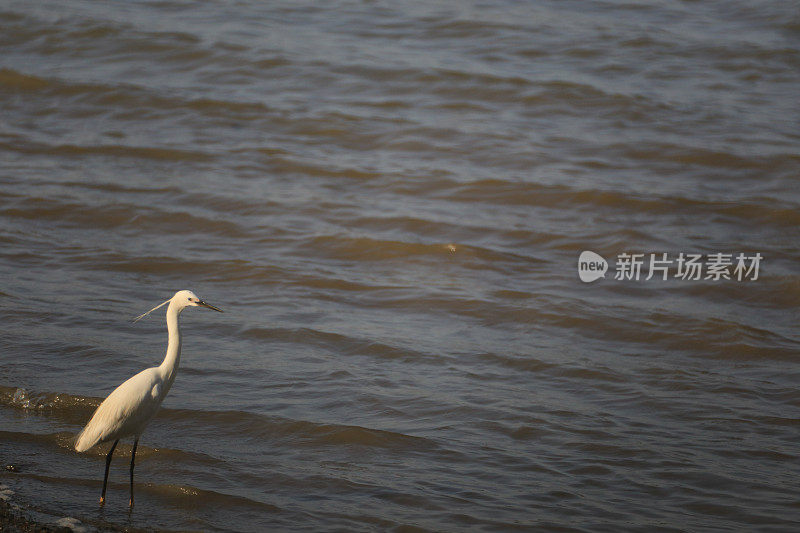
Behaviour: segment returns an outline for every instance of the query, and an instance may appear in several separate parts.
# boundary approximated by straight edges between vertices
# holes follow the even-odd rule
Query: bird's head
[[[208,308],[219,312],[223,312],[222,310],[205,302],[197,296],[192,291],[186,290],[177,291],[170,301],[180,310],[192,306],[196,306]]]
[[[174,308],[179,313],[187,307],[195,306],[208,308],[219,312],[223,312],[222,310],[205,302],[194,294],[192,291],[186,290],[182,290],[175,293],[173,297],[134,319],[135,322],[143,318],[152,312],[165,305],[170,304],[170,309]]]

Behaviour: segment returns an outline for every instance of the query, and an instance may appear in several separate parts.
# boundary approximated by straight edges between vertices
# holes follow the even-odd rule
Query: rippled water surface
[[[2,495],[43,519],[73,518],[83,528],[231,531],[788,531],[800,529],[798,353],[800,161],[800,17],[793,2],[742,1],[360,2],[23,2],[0,2],[0,450]],[[105,509],[97,505],[107,444],[78,455],[69,442],[113,387],[162,358],[166,342],[163,310],[134,325],[130,318],[188,287],[226,314],[189,310],[182,315],[184,338],[181,373],[137,453],[137,507],[127,513],[128,442],[117,448]],[[682,253],[763,255],[757,279],[667,279],[616,280],[614,259],[623,253]],[[605,279],[583,284],[577,274],[578,254],[591,249],[611,262]]]

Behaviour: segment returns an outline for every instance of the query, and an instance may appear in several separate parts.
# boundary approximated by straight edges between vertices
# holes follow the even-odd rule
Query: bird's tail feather
[[[77,452],[82,452],[87,450],[100,442],[100,434],[95,428],[96,425],[95,420],[96,410],[87,424],[74,438],[74,445]]]
[[[77,452],[83,452],[89,449],[96,443],[96,439],[89,439],[86,430],[88,428],[84,428],[74,439],[74,445]],[[94,440],[94,442],[91,441]]]

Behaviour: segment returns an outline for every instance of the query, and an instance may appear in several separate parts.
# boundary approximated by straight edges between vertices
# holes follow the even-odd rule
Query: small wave
[[[423,449],[435,448],[436,444],[428,439],[385,430],[367,428],[359,426],[301,421],[237,411],[203,411],[162,408],[156,417],[190,425],[193,429],[202,428],[206,431],[213,431],[214,435],[227,434],[233,438],[276,439],[291,441],[295,445],[308,446],[331,445],[355,445],[380,448]],[[60,393],[39,393],[16,387],[0,386],[0,406],[61,416],[65,413],[80,414],[79,420],[83,420],[102,402],[101,398],[89,397]],[[42,442],[70,449],[73,433],[57,433],[45,435],[26,434],[13,434],[14,440],[25,439]],[[1,433],[11,439],[9,431]],[[143,453],[148,453],[148,449],[142,447]]]
[[[44,187],[55,185],[66,189],[66,193],[57,197],[31,195],[23,199],[17,199],[11,194],[0,195],[14,200],[0,204],[0,215],[25,219],[58,221],[79,227],[96,228],[127,228],[145,232],[179,234],[200,233],[205,235],[216,234],[224,237],[247,238],[249,234],[240,223],[232,221],[233,216],[218,216],[234,214],[238,216],[263,213],[273,207],[269,202],[252,202],[223,195],[191,193],[176,187],[136,187],[103,183],[86,183],[42,181],[37,184]],[[82,190],[100,191],[114,194],[116,198],[123,197],[128,198],[126,202],[117,201],[113,203],[87,202],[81,195]],[[168,206],[157,207],[151,198],[161,198],[165,193],[170,195],[176,200]]]
[[[782,153],[766,155],[746,155],[700,147],[666,143],[652,144],[645,147],[638,145],[613,145],[605,148],[606,151],[617,152],[625,158],[637,161],[645,161],[652,164],[675,163],[681,165],[681,169],[688,167],[704,167],[717,168],[729,171],[754,170],[768,170],[772,172],[783,170],[789,171],[796,167],[800,159],[799,155],[788,153]]]
[[[452,243],[435,243],[413,242],[385,239],[377,239],[365,236],[329,235],[323,235],[311,239],[302,245],[301,249],[312,250],[315,256],[321,253],[333,259],[342,260],[371,261],[382,261],[406,258],[417,256],[447,256],[453,252]],[[469,248],[461,247],[462,251]]]
[[[553,80],[539,84],[535,90],[529,91],[520,99],[526,104],[526,114],[531,117],[538,116],[552,116],[553,112],[569,115],[579,115],[591,110],[620,119],[639,121],[645,117],[663,111],[664,105],[640,95],[606,92],[597,86],[560,80]]]
[[[102,399],[61,393],[41,393],[29,391],[23,388],[4,386],[0,385],[0,405],[19,409],[40,411],[76,409],[81,411],[92,410],[99,406]]]
[[[245,120],[264,117],[271,110],[261,102],[226,100],[208,97],[198,98],[186,98],[177,93],[157,92],[149,88],[126,84],[105,84],[78,82],[54,77],[49,78],[28,74],[4,67],[0,71],[0,86],[9,91],[24,93],[41,93],[55,98],[73,99],[77,102],[125,112],[130,109],[136,109],[141,118],[149,113],[160,113],[164,111],[186,110],[213,118],[219,118]],[[208,161],[212,159],[212,154],[197,151],[148,147],[109,146],[89,147],[68,144],[52,146],[42,144],[29,143],[22,146],[9,145],[4,148],[30,154],[46,154],[81,155],[94,153],[161,160],[184,161]]]
[[[44,88],[50,86],[50,82],[43,78],[37,76],[24,74],[12,69],[6,68],[0,68],[0,86],[17,91],[36,91]]]
[[[725,360],[757,361],[761,360],[794,361],[800,345],[797,341],[767,330],[752,327],[745,324],[726,320],[712,318],[689,325],[684,329],[684,334],[700,340],[696,342],[697,347],[708,356]]]
[[[30,155],[38,155],[45,154],[49,155],[76,156],[121,157],[140,159],[146,159],[170,161],[208,161],[214,157],[210,154],[199,151],[173,148],[145,146],[109,145],[78,145],[68,144],[52,145],[25,140],[18,140],[14,142],[0,142],[0,149]]]
[[[215,434],[227,434],[233,437],[254,439],[260,441],[273,439],[285,441],[294,446],[328,446],[351,445],[392,449],[425,450],[435,449],[439,446],[430,439],[385,430],[368,428],[360,426],[324,423],[296,420],[238,411],[204,411],[167,409],[158,414],[176,423],[186,423],[193,427],[204,426],[213,426]]]
[[[243,508],[250,508],[260,512],[275,513],[283,511],[278,506],[240,496],[183,485],[146,483],[140,490],[154,495],[160,500],[170,501],[174,505],[184,508],[195,508],[211,506],[228,509]]]
[[[74,433],[62,432],[42,434],[21,432],[6,431],[0,430],[0,441],[12,442],[24,442],[30,445],[35,444],[44,445],[50,448],[65,450],[74,450],[74,443],[75,437]]]
[[[535,373],[542,372],[552,369],[558,365],[540,360],[533,357],[515,357],[507,355],[502,355],[491,353],[483,353],[477,357],[484,361],[520,371],[535,372]]]
[[[71,189],[83,189],[107,192],[123,196],[146,194],[160,195],[165,194],[173,195],[181,192],[180,188],[173,186],[156,186],[146,187],[107,182],[88,182],[65,181],[61,182],[43,182],[43,184],[50,185],[59,185]]]
[[[452,183],[437,194],[451,201],[489,203],[501,205],[521,205],[541,207],[573,207],[585,209],[611,209],[645,213],[676,214],[696,215],[698,211],[746,220],[749,224],[755,220],[780,227],[800,225],[800,214],[795,207],[785,204],[779,199],[763,197],[745,201],[705,200],[675,195],[648,195],[618,190],[578,189],[568,186],[556,186],[525,182],[516,182],[494,179],[484,179],[464,184]]]
[[[424,362],[435,364],[443,364],[443,359],[433,355],[350,336],[331,332],[327,332],[309,328],[289,329],[253,327],[240,331],[242,335],[261,340],[273,340],[319,346],[329,348],[339,354],[356,355],[363,355],[394,360]]]
[[[259,274],[253,271],[258,267],[250,267],[247,261],[240,260],[194,261],[186,259],[179,259],[172,256],[133,256],[116,252],[95,252],[90,255],[76,256],[66,259],[71,262],[84,263],[86,268],[92,270],[102,270],[123,272],[165,274],[180,274],[182,278],[189,276],[205,276],[205,280],[224,279],[250,279],[254,277],[270,278]]]
[[[306,161],[302,161],[291,159],[287,157],[274,156],[269,159],[268,167],[274,172],[280,174],[305,176],[320,177],[345,178],[356,180],[369,180],[382,176],[379,172],[371,171],[355,168],[332,168],[329,164],[323,165],[319,165]],[[321,131],[316,128],[312,135],[327,135],[332,133],[329,131]]]
[[[169,501],[172,505],[182,508],[205,508],[209,507],[230,510],[251,510],[259,512],[274,513],[282,511],[281,507],[242,496],[185,485],[167,484],[160,484],[149,482],[139,482],[136,486],[136,493],[149,495],[160,501]],[[77,486],[94,488],[97,483],[95,479],[60,477],[20,472],[19,476],[25,477],[54,486]],[[103,531],[107,529],[128,531],[130,528],[119,528],[114,525],[92,517],[84,517],[85,522],[94,526],[99,526]],[[116,484],[112,481],[108,484],[112,487]],[[137,448],[137,459],[139,453]]]

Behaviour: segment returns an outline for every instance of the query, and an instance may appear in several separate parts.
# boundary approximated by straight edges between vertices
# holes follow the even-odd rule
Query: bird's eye
[[[193,301],[191,297],[190,298],[189,296],[188,301],[192,302],[190,301]]]

